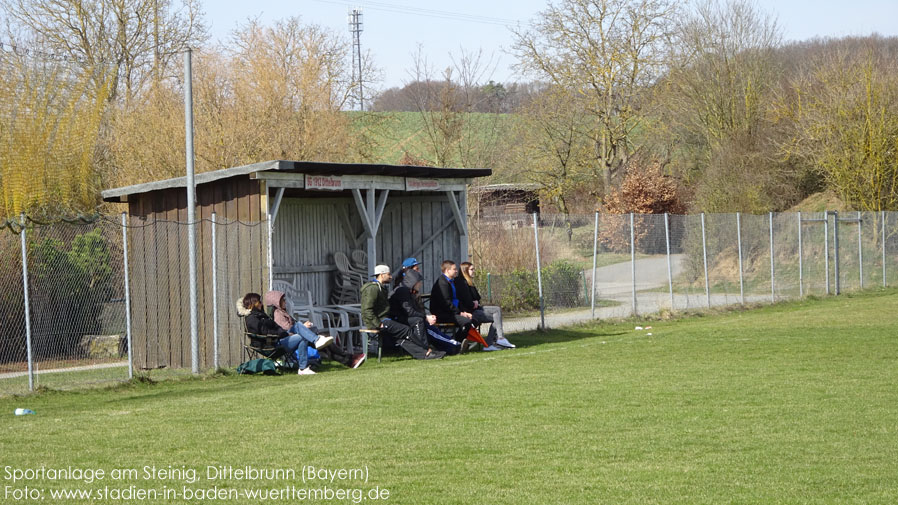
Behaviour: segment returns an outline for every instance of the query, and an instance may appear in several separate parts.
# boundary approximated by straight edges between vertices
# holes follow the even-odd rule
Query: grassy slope
[[[394,164],[399,163],[405,153],[430,163],[434,163],[432,144],[427,135],[422,116],[419,112],[374,112],[361,116],[356,113],[356,128],[367,133],[372,144],[372,162]],[[498,115],[482,113],[464,114],[465,135],[474,135],[482,138],[487,137],[493,128],[507,128],[514,119],[513,115]],[[454,159],[451,166],[461,166],[460,160]],[[478,145],[477,141],[466,140],[466,145]]]
[[[435,362],[392,361],[306,377],[234,377],[136,386],[108,392],[51,393],[18,399],[0,399],[1,465],[101,467],[241,465],[300,468],[304,464],[334,468],[369,466],[370,483],[344,482],[333,486],[387,487],[396,503],[894,503],[898,498],[898,434],[898,351],[895,343],[897,291],[790,303],[750,311],[653,323],[653,337],[633,330],[633,323],[609,324],[520,336],[521,350],[462,356]],[[12,417],[16,406],[33,407],[37,416]],[[279,487],[283,484],[234,482],[234,487]],[[158,487],[175,482],[136,482],[139,487]],[[63,484],[29,483],[49,487]]]

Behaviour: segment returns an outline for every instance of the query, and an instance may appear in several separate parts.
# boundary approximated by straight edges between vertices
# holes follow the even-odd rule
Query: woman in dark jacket
[[[481,302],[481,296],[474,283],[473,278],[475,269],[473,264],[469,262],[462,262],[460,271],[461,273],[455,281],[462,286],[456,288],[460,291],[465,290],[466,296],[458,295],[463,308],[472,313],[474,321],[480,324],[487,322],[491,323],[489,334],[494,336],[495,346],[502,348],[512,348],[516,347],[505,338],[502,323],[501,309],[497,306],[484,306]]]

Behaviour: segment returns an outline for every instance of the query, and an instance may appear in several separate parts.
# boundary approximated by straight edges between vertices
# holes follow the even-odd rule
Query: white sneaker
[[[309,375],[316,374],[315,370],[314,372],[310,367],[307,367],[307,368],[299,370],[297,374],[300,375]]]
[[[503,347],[500,347],[494,344],[483,348],[483,351],[498,351],[503,350]]]
[[[316,349],[322,349],[330,345],[334,342],[334,337],[330,336],[319,336],[314,345]]]
[[[508,348],[516,348],[516,346],[508,341],[505,337],[500,337],[502,338],[498,338],[494,345],[496,345]]]

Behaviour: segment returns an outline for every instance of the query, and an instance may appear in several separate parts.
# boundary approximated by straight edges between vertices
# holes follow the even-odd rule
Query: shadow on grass
[[[622,329],[619,325],[613,326],[597,325],[594,323],[558,329],[538,330],[516,333],[511,336],[510,340],[520,349],[536,347],[547,344],[563,343],[586,339],[624,335],[632,332]]]

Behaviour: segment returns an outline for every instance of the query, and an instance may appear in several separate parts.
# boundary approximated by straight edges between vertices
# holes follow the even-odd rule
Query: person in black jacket
[[[464,339],[472,324],[472,314],[460,309],[460,296],[470,296],[468,292],[459,294],[455,280],[458,275],[458,268],[456,263],[450,260],[445,260],[441,265],[441,274],[432,287],[430,301],[430,309],[432,314],[436,316],[436,322],[453,323],[459,325],[459,332],[455,334],[457,340]]]
[[[298,349],[299,359],[299,375],[315,374],[308,364],[307,346],[312,343],[317,349],[321,349],[333,343],[333,337],[316,335],[311,331],[301,331],[292,334],[282,328],[270,317],[264,311],[261,295],[254,293],[247,293],[238,303],[238,309],[245,320],[246,327],[249,332],[260,335],[270,335],[279,337],[278,346],[283,347],[291,357]]]
[[[390,306],[390,318],[396,321],[407,325],[410,329],[409,342],[402,347],[413,356],[420,359],[420,353],[414,348],[409,348],[409,344],[420,349],[423,354],[424,359],[433,359],[443,357],[446,353],[433,349],[428,343],[426,326],[436,324],[436,316],[427,314],[420,300],[419,293],[423,282],[419,273],[415,270],[409,269],[405,273],[401,284],[389,298]]]

